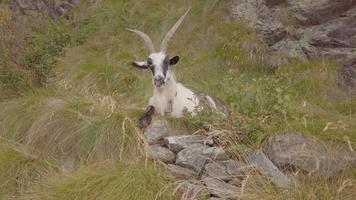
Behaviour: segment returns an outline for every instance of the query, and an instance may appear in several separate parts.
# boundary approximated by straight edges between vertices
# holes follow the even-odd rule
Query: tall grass
[[[176,1],[152,0],[148,2],[133,1],[104,1],[92,7],[84,3],[73,11],[76,15],[73,27],[58,23],[54,30],[63,30],[71,45],[58,44],[62,49],[46,72],[49,82],[40,88],[27,88],[15,97],[0,92],[0,136],[9,141],[25,147],[30,154],[37,155],[40,161],[18,154],[8,156],[9,152],[0,153],[6,155],[4,175],[0,175],[0,185],[4,185],[5,197],[17,193],[24,199],[172,199],[169,190],[164,190],[166,181],[154,166],[140,162],[144,154],[140,130],[136,128],[136,119],[143,111],[152,89],[150,72],[129,67],[130,61],[146,59],[148,52],[141,40],[135,35],[125,31],[126,27],[139,29],[149,34],[157,45],[173,23],[190,7],[191,11],[169,45],[169,54],[181,56],[180,63],[173,68],[179,81],[198,90],[219,96],[230,104],[231,116],[215,115],[207,110],[194,117],[189,116],[171,122],[186,127],[191,131],[214,131],[232,151],[238,151],[246,145],[259,146],[260,142],[270,134],[281,131],[300,131],[354,146],[356,141],[355,106],[354,96],[347,95],[337,86],[338,80],[337,72],[339,64],[324,58],[307,62],[291,61],[279,67],[271,67],[266,63],[267,45],[241,21],[228,21],[226,17],[227,1],[212,0]],[[268,183],[263,184],[263,189],[253,188],[246,191],[246,198],[253,199],[269,198],[290,199],[312,199],[332,188],[330,193],[325,194],[325,198],[338,198],[337,191],[343,183],[355,177],[355,173],[345,173],[332,180],[302,181],[300,187],[287,191],[280,191]],[[43,176],[36,173],[42,170],[42,159],[52,157],[58,170]],[[24,180],[19,184],[10,181],[17,180],[10,166],[19,166],[21,170],[30,166],[35,175],[19,173]],[[50,42],[57,37],[49,37],[43,43]],[[68,162],[74,167],[66,171]],[[36,40],[42,39],[40,33]]]

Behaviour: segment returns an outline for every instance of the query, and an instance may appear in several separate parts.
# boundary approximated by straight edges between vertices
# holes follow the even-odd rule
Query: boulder
[[[274,164],[280,168],[289,167],[291,166],[305,171],[310,173],[314,173],[318,175],[330,176],[341,171],[356,158],[355,153],[351,154],[347,150],[335,145],[317,140],[309,136],[304,135],[300,133],[287,133],[285,134],[280,134],[272,136],[265,141],[263,145],[263,149]]]
[[[149,145],[161,143],[163,142],[163,138],[169,135],[169,131],[164,121],[158,120],[157,121],[153,121],[151,125],[145,129],[144,134],[145,137]]]
[[[174,153],[167,148],[163,147],[159,145],[153,145],[151,146],[150,147],[150,152],[149,152],[151,157],[155,159],[161,160],[162,162],[169,163],[174,163],[175,161],[175,157],[176,157]]]
[[[205,167],[206,174],[211,177],[214,178],[225,181],[228,181],[232,180],[233,177],[229,174],[226,172],[226,168],[224,164],[220,162],[215,162],[213,163],[208,163]]]
[[[240,188],[237,187],[220,180],[213,178],[209,177],[205,177],[203,180],[206,186],[208,191],[212,194],[217,197],[231,199],[239,199],[240,193]]]
[[[179,178],[189,179],[192,178],[196,178],[198,177],[198,173],[189,169],[176,165],[172,164],[168,164],[167,167],[168,170],[175,176]]]
[[[212,139],[202,135],[182,135],[180,136],[169,136],[164,138],[164,142],[166,146],[174,152],[178,152],[185,148],[197,143],[202,144],[212,145],[213,144],[213,140]]]
[[[249,150],[247,151],[246,152],[246,157],[249,163],[253,164],[261,174],[265,176],[273,183],[278,187],[287,188],[291,186],[292,186],[292,181],[281,171],[270,161],[262,151],[263,150],[254,151],[256,150]]]

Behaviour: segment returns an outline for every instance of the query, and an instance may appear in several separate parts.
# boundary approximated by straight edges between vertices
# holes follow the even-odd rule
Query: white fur
[[[149,101],[149,105],[154,106],[156,112],[163,116],[165,113],[169,113],[173,117],[182,117],[184,109],[193,114],[199,103],[198,99],[194,92],[189,89],[185,87],[180,83],[177,83],[175,76],[171,69],[170,70],[170,66],[166,73],[165,84],[160,87],[154,85],[153,94]],[[152,60],[155,67],[155,76],[151,78],[153,79],[157,76],[161,76],[164,77],[162,68],[163,64],[163,61],[166,56],[162,51],[158,53],[154,53],[149,56]]]

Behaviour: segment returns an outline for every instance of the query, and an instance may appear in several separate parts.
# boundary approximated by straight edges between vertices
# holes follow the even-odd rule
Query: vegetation
[[[356,141],[356,106],[355,97],[344,93],[338,86],[338,63],[325,58],[305,62],[290,60],[279,68],[266,65],[266,44],[245,26],[243,22],[230,22],[225,19],[226,1],[213,0],[175,1],[153,0],[145,2],[133,0],[128,1],[104,1],[96,5],[81,4],[56,21],[49,19],[33,22],[28,15],[15,24],[9,17],[8,8],[2,4],[0,11],[0,28],[1,34],[0,59],[5,62],[0,63],[0,135],[2,140],[0,151],[0,199],[173,199],[172,191],[166,187],[168,181],[152,162],[143,162],[145,153],[140,131],[136,127],[136,121],[151,94],[151,78],[149,72],[130,68],[129,64],[132,60],[145,58],[147,50],[140,39],[123,29],[129,27],[144,30],[157,43],[180,15],[190,6],[191,11],[186,21],[170,43],[169,54],[181,56],[180,63],[174,67],[178,80],[199,90],[219,96],[228,102],[231,108],[231,115],[222,115],[204,111],[194,117],[188,116],[181,119],[171,119],[172,124],[193,131],[217,130],[221,140],[234,152],[251,145],[258,146],[267,135],[285,131],[300,131],[325,139],[354,146]],[[353,192],[356,173],[351,170],[331,180],[319,180],[315,182],[301,180],[301,187],[285,191],[278,190],[268,183],[263,184],[263,191],[253,185],[246,188],[245,199],[260,199],[264,197],[272,199],[317,199],[323,193],[322,199],[347,199],[342,191]],[[66,172],[63,158],[73,158],[76,166],[74,171]],[[15,25],[19,23],[26,26],[19,30]],[[15,43],[9,35],[15,35]]]

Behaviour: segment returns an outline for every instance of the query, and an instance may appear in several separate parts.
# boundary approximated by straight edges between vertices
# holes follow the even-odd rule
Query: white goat
[[[156,51],[152,41],[148,35],[138,30],[128,29],[127,30],[138,34],[144,41],[151,53],[145,61],[136,61],[131,64],[134,66],[143,69],[149,69],[152,71],[153,91],[153,95],[149,101],[149,105],[146,110],[144,115],[140,119],[141,124],[144,126],[149,124],[155,111],[163,116],[165,113],[169,113],[173,117],[182,117],[184,109],[194,115],[197,108],[205,102],[209,106],[214,109],[222,108],[226,111],[226,104],[218,98],[200,93],[189,89],[176,81],[175,75],[171,69],[171,67],[179,62],[179,56],[175,56],[171,58],[166,53],[169,41],[188,13],[189,9],[184,14],[167,33],[162,41],[159,52]]]

